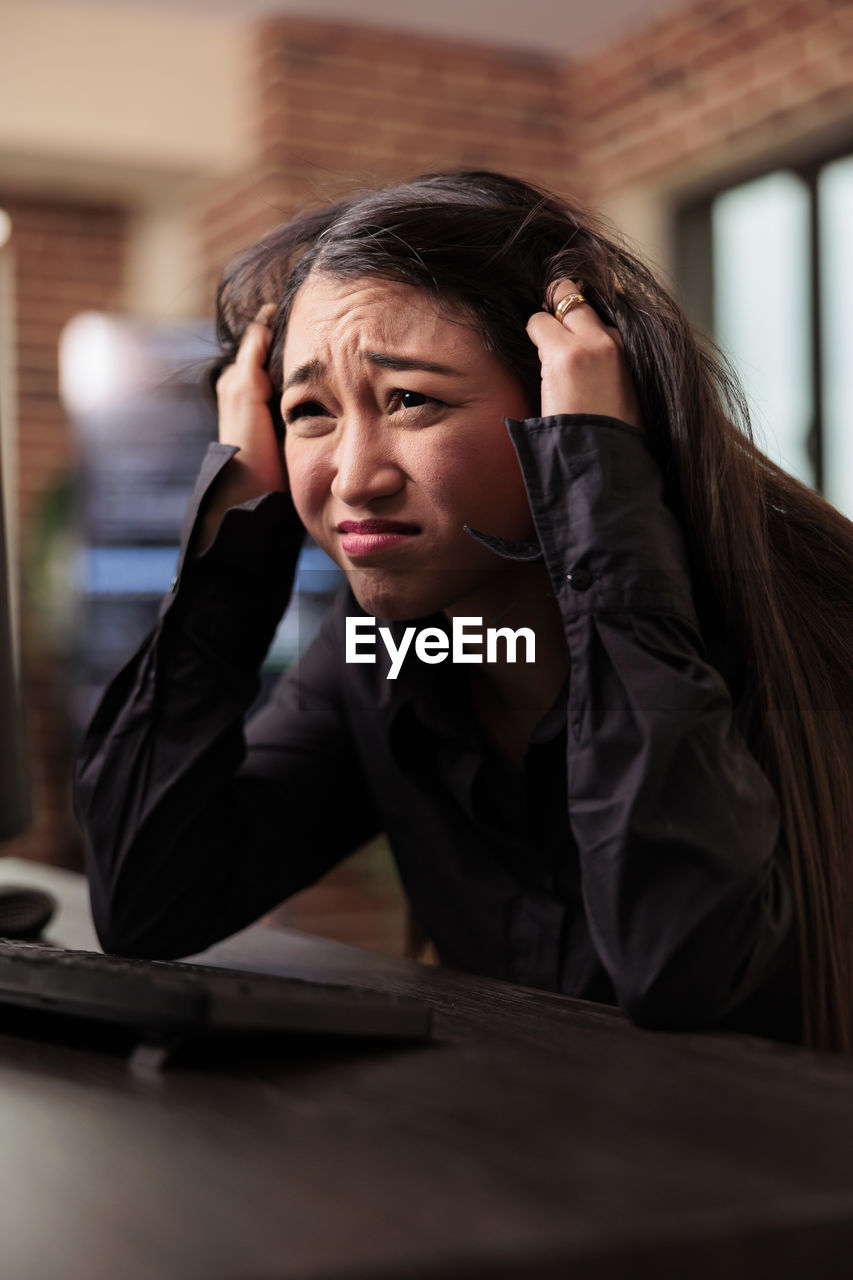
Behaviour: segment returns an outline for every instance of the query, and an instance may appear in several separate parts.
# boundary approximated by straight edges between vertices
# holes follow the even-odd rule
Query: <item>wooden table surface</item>
[[[238,967],[364,985],[418,996],[434,1008],[435,1036],[430,1045],[406,1048],[299,1045],[278,1055],[204,1061],[160,1071],[134,1071],[123,1057],[80,1044],[59,1044],[0,1033],[0,1276],[5,1280],[423,1280],[570,1278],[576,1280],[817,1277],[853,1275],[853,1063],[760,1039],[726,1034],[668,1034],[636,1030],[610,1008],[384,957],[283,929],[256,926],[206,953],[205,959]],[[48,937],[66,946],[94,945],[82,876],[0,858],[0,883],[25,882],[51,888],[63,905]]]

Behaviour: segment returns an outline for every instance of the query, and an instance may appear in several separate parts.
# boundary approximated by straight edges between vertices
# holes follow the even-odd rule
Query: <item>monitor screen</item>
[[[7,840],[23,831],[29,823],[30,808],[25,757],[21,691],[14,621],[6,520],[4,511],[2,459],[0,455],[0,840]]]

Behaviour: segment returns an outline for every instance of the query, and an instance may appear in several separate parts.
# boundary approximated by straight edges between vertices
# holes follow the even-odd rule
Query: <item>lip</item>
[[[344,553],[351,558],[359,558],[391,550],[404,544],[420,534],[419,526],[407,522],[381,519],[369,519],[361,521],[350,520],[339,523],[336,527],[337,532],[343,535],[341,539],[341,547]]]

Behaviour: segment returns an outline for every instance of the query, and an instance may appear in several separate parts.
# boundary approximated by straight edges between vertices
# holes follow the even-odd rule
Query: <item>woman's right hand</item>
[[[285,491],[287,486],[282,447],[276,435],[269,407],[272,387],[266,366],[272,335],[268,324],[275,306],[268,303],[248,326],[241,341],[235,361],[223,370],[216,384],[220,443],[238,446],[240,451],[225,467],[209,499],[207,509],[198,532],[194,553],[201,554],[213,540],[224,512],[235,505],[274,490]]]
[[[240,446],[240,453],[235,460],[243,474],[247,498],[276,489],[286,489],[286,483],[281,446],[275,434],[269,404],[272,393],[272,386],[266,367],[272,335],[268,322],[272,317],[274,305],[268,303],[248,326],[241,341],[235,361],[222,371],[216,386],[219,420],[219,438],[221,443]]]

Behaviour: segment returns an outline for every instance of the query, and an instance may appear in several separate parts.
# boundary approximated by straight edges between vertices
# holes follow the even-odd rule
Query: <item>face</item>
[[[321,275],[308,278],[295,299],[283,352],[285,455],[293,498],[302,521],[317,543],[345,570],[359,603],[372,615],[389,619],[419,618],[438,611],[487,618],[499,616],[519,568],[488,551],[462,530],[464,525],[513,539],[532,539],[533,525],[517,458],[502,419],[527,417],[529,410],[520,382],[487,349],[463,315],[439,314],[429,295],[409,285],[370,279],[343,283]]]

